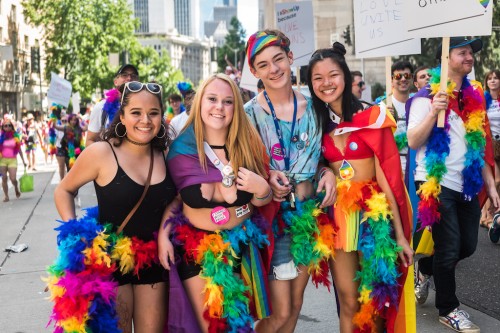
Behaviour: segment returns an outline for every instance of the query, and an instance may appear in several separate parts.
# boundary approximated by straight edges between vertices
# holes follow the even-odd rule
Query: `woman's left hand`
[[[336,197],[336,179],[334,173],[330,171],[326,171],[319,181],[318,183],[317,192],[318,193],[325,191],[325,196],[319,208],[323,208],[331,206],[335,203]]]
[[[236,186],[238,190],[240,190],[255,194],[258,197],[264,197],[268,194],[270,189],[268,182],[264,178],[257,174],[245,168],[240,167],[237,174],[236,181]]]
[[[402,249],[398,254],[400,259],[404,266],[405,267],[407,267],[413,264],[413,260],[414,252],[413,250],[404,236],[400,237],[397,237],[396,242],[397,240],[397,245],[401,247]]]

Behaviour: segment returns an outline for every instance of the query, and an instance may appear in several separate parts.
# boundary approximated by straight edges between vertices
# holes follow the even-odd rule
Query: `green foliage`
[[[220,72],[224,72],[224,70],[227,65],[225,58],[227,55],[227,58],[231,64],[236,67],[238,64],[233,62],[235,58],[234,54],[235,54],[234,50],[237,50],[237,62],[241,62],[244,58],[245,46],[245,42],[246,32],[243,28],[241,23],[236,17],[232,17],[230,24],[229,33],[225,39],[225,44],[221,47],[217,49],[217,59],[218,67]]]
[[[135,40],[134,31],[137,22],[131,18],[132,12],[125,0],[24,0],[22,3],[27,21],[37,26],[43,27],[45,32],[43,41],[46,61],[45,78],[49,78],[50,72],[63,73],[64,77],[72,83],[74,91],[79,91],[83,98],[90,96],[96,87],[109,88],[109,80],[117,69],[111,70],[107,54],[120,52],[129,49]]]

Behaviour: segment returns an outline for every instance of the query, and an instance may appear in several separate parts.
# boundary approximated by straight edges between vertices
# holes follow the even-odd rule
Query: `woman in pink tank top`
[[[20,149],[21,135],[15,131],[14,124],[10,118],[5,117],[1,125],[0,136],[0,173],[2,176],[2,187],[4,194],[3,202],[9,202],[8,187],[8,177],[9,177],[14,188],[16,196],[18,199],[21,194],[16,177],[17,167],[17,155],[20,153],[24,165],[26,165],[24,157]]]

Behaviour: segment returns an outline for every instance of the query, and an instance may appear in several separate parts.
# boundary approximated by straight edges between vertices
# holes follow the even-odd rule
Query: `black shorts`
[[[117,281],[120,286],[128,284],[137,285],[152,284],[164,282],[169,282],[169,272],[159,264],[154,263],[151,267],[148,267],[138,271],[138,275],[135,275],[133,271],[124,275],[118,270],[113,273],[113,277],[115,281]]]

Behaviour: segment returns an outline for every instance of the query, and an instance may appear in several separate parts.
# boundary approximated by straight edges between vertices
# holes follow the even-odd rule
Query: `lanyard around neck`
[[[285,169],[288,171],[290,167],[290,150],[287,154],[287,150],[284,144],[283,136],[278,119],[271,101],[266,91],[264,91],[264,96],[269,107],[274,122],[276,133],[278,137],[282,154],[284,159],[285,165]],[[294,109],[291,132],[291,138],[293,137],[297,115],[297,99],[295,93],[291,92],[293,93]]]
[[[206,141],[204,141],[204,145],[205,155],[209,158],[212,163],[216,167],[220,170],[221,174],[223,174],[223,170],[224,166],[225,166],[217,156],[213,150],[210,146]]]

